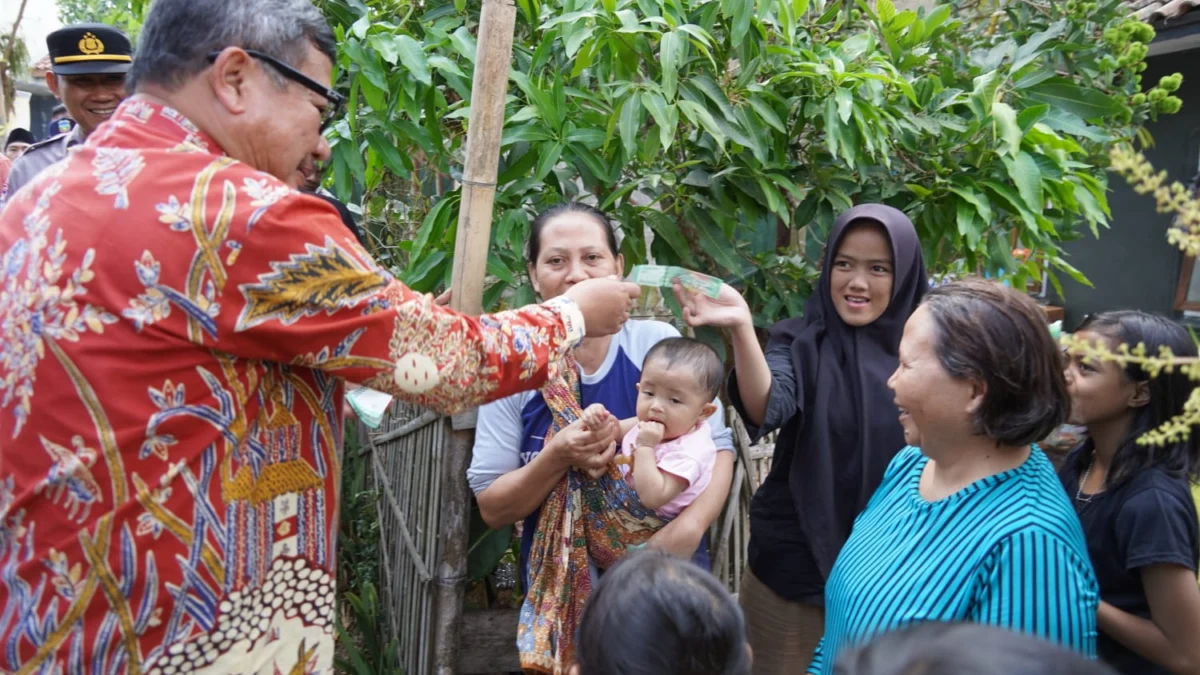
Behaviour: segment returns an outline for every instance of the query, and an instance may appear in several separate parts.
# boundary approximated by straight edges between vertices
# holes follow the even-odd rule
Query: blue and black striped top
[[[918,492],[919,479],[928,459],[911,446],[893,458],[882,483],[855,522],[851,535],[836,561],[826,586],[826,630],[808,672],[821,675],[833,673],[833,656],[876,635],[921,621],[969,621],[1000,626],[1055,641],[1090,657],[1095,657],[1098,591],[1081,527],[1049,460],[1037,447],[1020,467],[978,481],[937,502],[927,502]]]

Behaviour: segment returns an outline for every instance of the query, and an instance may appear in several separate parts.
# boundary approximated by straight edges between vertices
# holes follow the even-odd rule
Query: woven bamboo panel
[[[432,672],[434,610],[433,573],[438,563],[442,465],[441,460],[448,427],[445,419],[397,401],[378,430],[366,435],[372,456],[374,486],[380,494],[378,505],[381,542],[380,597],[391,637],[398,642],[403,671],[409,675],[425,675]]]

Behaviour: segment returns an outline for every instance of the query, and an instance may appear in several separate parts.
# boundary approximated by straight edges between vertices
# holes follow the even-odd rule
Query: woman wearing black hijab
[[[864,204],[839,216],[830,233],[820,280],[801,317],[781,321],[771,329],[765,356],[754,332],[751,314],[743,298],[726,284],[716,300],[675,288],[688,324],[731,327],[736,369],[728,385],[731,397],[754,438],[781,428],[769,475],[753,497],[750,513],[749,571],[738,595],[747,619],[755,675],[803,673],[824,630],[824,590],[826,579],[855,519],[881,481],[886,466],[906,443],[887,381],[898,365],[897,351],[905,323],[929,288],[919,242],[912,223],[901,211],[882,204]]]

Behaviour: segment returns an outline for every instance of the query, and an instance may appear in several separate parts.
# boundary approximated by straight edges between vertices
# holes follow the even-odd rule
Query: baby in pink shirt
[[[717,409],[714,401],[724,378],[724,367],[717,353],[706,345],[693,339],[679,337],[659,341],[647,354],[643,363],[636,410],[637,417],[620,421],[623,438],[620,456],[616,460],[626,480],[631,482],[643,505],[668,518],[673,518],[702,494],[710,482],[717,452],[707,420]],[[609,412],[600,404],[594,404],[584,411],[584,420],[589,428],[600,428]]]

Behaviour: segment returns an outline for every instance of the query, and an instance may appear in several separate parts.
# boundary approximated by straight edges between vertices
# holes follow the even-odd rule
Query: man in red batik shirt
[[[611,279],[585,281],[549,303],[482,317],[463,316],[410,291],[372,261],[327,202],[296,191],[303,163],[328,159],[329,148],[319,131],[340,98],[329,87],[335,41],[320,13],[305,0],[154,0],[145,23],[130,86],[135,93],[66,160],[48,168],[11,199],[0,219],[0,671],[86,673],[330,673],[334,657],[335,543],[343,382],[362,384],[446,412],[541,385],[549,367],[584,335],[616,332],[625,319],[636,287]]]

